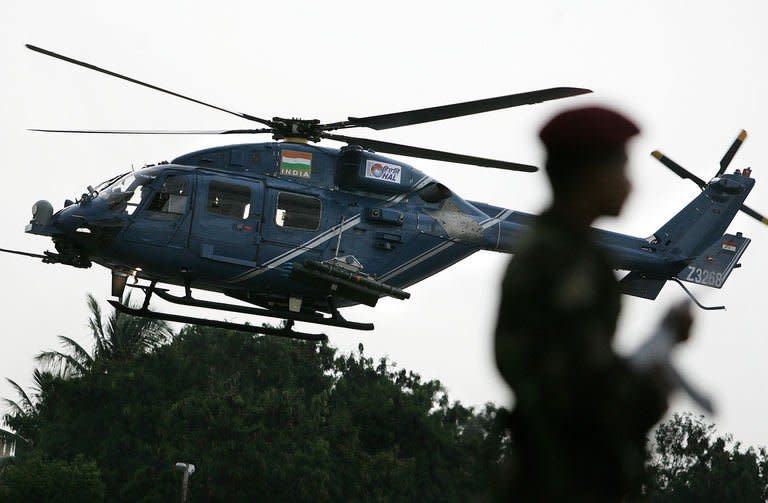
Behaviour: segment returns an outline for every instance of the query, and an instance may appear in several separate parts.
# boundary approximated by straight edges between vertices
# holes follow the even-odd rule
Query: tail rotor
[[[698,186],[703,191],[708,184],[703,180],[656,149],[651,155],[673,172],[681,178],[690,180]],[[720,161],[719,168],[715,175],[715,178],[722,176],[725,172],[736,154],[747,137],[747,131],[741,130],[737,137],[730,146]],[[768,226],[768,220],[765,216],[744,204],[739,208],[743,212],[762,223]]]

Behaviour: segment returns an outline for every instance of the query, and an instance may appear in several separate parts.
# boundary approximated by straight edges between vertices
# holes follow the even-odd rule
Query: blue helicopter
[[[294,331],[294,321],[372,331],[373,324],[345,320],[338,308],[359,304],[375,306],[380,297],[410,298],[405,289],[482,249],[512,254],[535,216],[479,202],[464,200],[443,184],[404,162],[387,158],[378,152],[525,172],[536,172],[537,167],[331,133],[335,130],[362,127],[383,130],[590,93],[587,89],[561,87],[455,104],[328,123],[312,120],[274,118],[270,120],[228,110],[29,44],[31,50],[261,124],[264,128],[208,131],[88,130],[34,129],[46,132],[123,134],[272,134],[274,142],[229,145],[189,153],[172,160],[116,176],[88,190],[55,213],[49,201],[37,201],[25,232],[52,238],[56,251],[40,254],[4,249],[0,251],[40,258],[44,262],[87,268],[94,262],[112,270],[112,306],[126,314],[311,340],[323,340],[325,335]],[[654,300],[667,281],[684,282],[721,288],[751,241],[740,233],[726,234],[727,227],[740,209],[767,224],[768,220],[743,203],[755,183],[749,170],[724,173],[746,136],[743,130],[724,156],[715,177],[707,183],[657,151],[653,155],[679,176],[693,180],[703,191],[648,239],[595,229],[594,239],[610,253],[615,269],[630,271],[620,282],[623,293]],[[148,307],[153,295],[173,304],[287,320],[279,329],[154,311]],[[144,303],[136,309],[121,302],[127,285],[144,292]],[[193,297],[193,288],[221,293],[241,303],[215,302]],[[325,138],[348,144],[339,149],[312,145]],[[164,284],[184,287],[184,295],[173,294]]]

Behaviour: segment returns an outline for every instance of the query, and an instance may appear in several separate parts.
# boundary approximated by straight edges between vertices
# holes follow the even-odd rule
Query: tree
[[[89,294],[87,300],[90,312],[89,325],[94,343],[93,356],[79,344],[67,336],[58,336],[63,351],[44,351],[37,355],[36,361],[64,377],[83,375],[91,370],[96,363],[105,364],[112,362],[130,359],[153,350],[169,340],[172,334],[167,324],[162,321],[127,315],[114,310],[105,320],[102,314],[101,307],[93,296]],[[124,300],[130,303],[130,295]]]
[[[672,419],[658,426],[654,435],[654,442],[649,448],[648,478],[641,501],[673,503],[680,502],[721,502],[725,501],[752,502],[764,502],[768,496],[768,454],[765,449],[744,448],[729,435],[718,436],[714,424],[706,424],[702,418],[687,414],[674,414]]]
[[[39,404],[43,401],[45,396],[52,392],[57,378],[51,372],[34,369],[32,393],[31,397],[21,386],[11,379],[6,378],[7,382],[13,387],[19,397],[17,401],[8,398],[2,399],[10,409],[10,414],[5,416],[5,420],[16,432],[18,440],[29,443],[29,439],[34,436],[38,424],[37,417]]]
[[[179,475],[171,469],[176,462],[192,462],[198,467],[189,484],[193,501],[461,501],[484,496],[510,449],[505,429],[506,411],[489,404],[479,412],[450,401],[439,381],[426,381],[384,359],[376,362],[364,354],[362,346],[357,354],[340,356],[332,346],[188,325],[169,343],[108,360],[108,372],[74,371],[52,375],[52,391],[28,397],[35,413],[23,420],[18,410],[8,416],[9,425],[29,435],[35,449],[29,455],[52,462],[94,461],[109,501],[167,501],[179,497]],[[106,353],[97,347],[91,367]]]
[[[5,502],[87,503],[104,501],[104,485],[101,481],[98,468],[94,462],[88,462],[79,457],[72,461],[44,460],[38,452],[21,460],[0,467],[0,501]]]

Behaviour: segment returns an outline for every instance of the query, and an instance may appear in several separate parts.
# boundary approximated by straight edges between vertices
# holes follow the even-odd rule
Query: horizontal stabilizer
[[[738,262],[751,240],[738,233],[737,235],[726,234],[707,248],[704,252],[687,265],[677,276],[679,280],[716,288],[721,288]]]
[[[664,279],[647,278],[644,273],[633,271],[628,274],[619,282],[620,290],[624,294],[647,299],[655,300],[661,290],[667,281]]]

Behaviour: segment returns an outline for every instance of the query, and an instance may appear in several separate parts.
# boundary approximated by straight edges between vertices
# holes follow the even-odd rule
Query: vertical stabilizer
[[[681,259],[691,259],[698,256],[707,248],[722,237],[755,183],[753,179],[739,174],[729,174],[717,177],[705,185],[703,192],[653,234],[652,239],[662,253]]]

